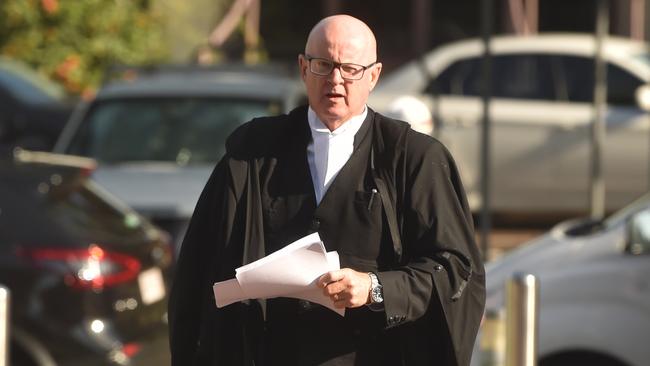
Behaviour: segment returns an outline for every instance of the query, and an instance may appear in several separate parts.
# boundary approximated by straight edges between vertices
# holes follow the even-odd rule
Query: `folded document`
[[[215,283],[213,289],[217,307],[223,307],[232,303],[248,299],[262,299],[278,297],[288,297],[306,300],[320,304],[344,316],[344,309],[335,308],[333,301],[322,293],[322,289],[316,286],[316,280],[326,272],[341,269],[337,251],[327,252],[317,232],[302,238],[287,246],[263,258],[236,269],[236,277],[229,280]]]

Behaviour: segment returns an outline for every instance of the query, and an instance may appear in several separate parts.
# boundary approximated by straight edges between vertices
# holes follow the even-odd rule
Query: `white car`
[[[539,282],[539,366],[587,365],[592,366],[647,366],[650,359],[648,340],[650,333],[650,193],[632,204],[603,221],[585,220],[573,220],[558,225],[547,234],[524,245],[486,266],[487,277],[487,296],[486,309],[503,309],[504,303],[505,282],[516,273],[529,273],[535,275]],[[473,365],[486,364],[486,355],[479,352],[474,355]]]
[[[498,213],[560,214],[573,216],[586,212],[589,206],[590,160],[590,126],[593,119],[594,60],[595,42],[594,35],[548,34],[528,37],[502,36],[494,37],[491,43],[493,90],[490,109],[492,125],[492,210]],[[451,151],[458,163],[472,209],[480,208],[480,158],[483,103],[481,97],[481,74],[483,47],[481,40],[466,40],[443,46],[383,77],[371,97],[369,104],[382,112],[396,96],[407,94],[419,97],[431,108],[435,125],[434,133]],[[650,81],[650,48],[642,42],[612,37],[604,41],[604,56],[608,65],[608,106],[606,116],[607,135],[604,150],[604,172],[606,184],[606,207],[609,213],[622,207],[643,193],[650,186],[650,117],[639,105],[638,95],[647,95]]]

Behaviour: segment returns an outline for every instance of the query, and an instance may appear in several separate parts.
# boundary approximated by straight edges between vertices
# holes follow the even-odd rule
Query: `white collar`
[[[346,121],[333,131],[330,131],[328,127],[322,122],[311,107],[308,108],[308,122],[312,131],[312,137],[316,134],[327,134],[336,135],[345,134],[348,132],[354,135],[359,129],[366,118],[368,111],[367,106],[364,106],[364,111],[360,114],[352,117]]]

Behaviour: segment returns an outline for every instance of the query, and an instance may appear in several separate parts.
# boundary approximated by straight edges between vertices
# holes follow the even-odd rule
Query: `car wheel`
[[[578,365],[601,366],[630,366],[614,358],[607,355],[583,352],[573,352],[547,357],[540,361],[539,366],[573,366]]]

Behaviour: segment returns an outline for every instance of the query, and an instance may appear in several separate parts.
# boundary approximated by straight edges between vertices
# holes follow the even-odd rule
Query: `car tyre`
[[[539,364],[539,366],[573,366],[578,365],[601,366],[630,366],[616,359],[606,355],[590,353],[576,352],[574,353],[569,353],[550,356],[542,360]]]

